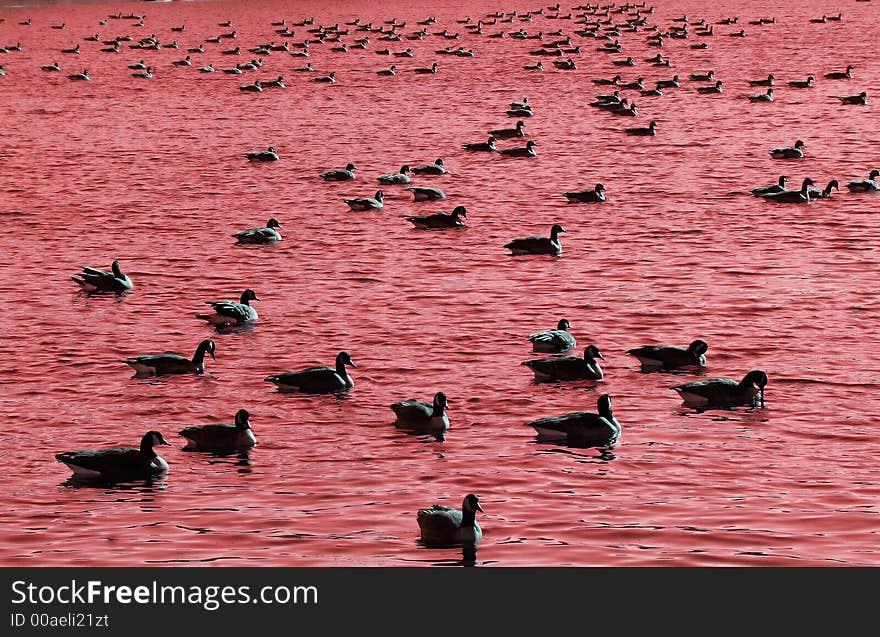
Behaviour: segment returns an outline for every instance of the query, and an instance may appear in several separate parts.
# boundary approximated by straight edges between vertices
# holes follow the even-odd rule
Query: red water
[[[711,22],[738,14],[740,24],[715,27],[716,37],[671,40],[661,49],[646,46],[645,32],[621,34],[621,56],[593,52],[603,41],[572,36],[583,49],[574,72],[555,70],[552,59],[527,55],[540,43],[467,34],[457,19],[536,6],[502,5],[495,0],[389,3],[355,2],[80,3],[0,9],[0,46],[21,41],[23,51],[0,54],[7,75],[0,78],[0,295],[5,335],[0,345],[4,489],[0,560],[5,565],[392,565],[453,563],[460,553],[419,546],[416,509],[436,502],[457,505],[472,490],[483,501],[481,563],[499,565],[880,565],[878,255],[880,195],[841,193],[806,206],[771,204],[747,194],[786,173],[793,182],[863,179],[880,164],[877,143],[879,84],[876,2],[736,2],[721,11],[696,0],[660,0],[651,21],[665,30],[682,13]],[[344,54],[316,44],[308,61],[273,52],[259,72],[200,74],[195,67],[213,62],[219,69],[253,57],[220,56],[218,50],[282,39],[270,22],[312,17],[319,23],[406,20],[405,34],[429,15],[462,38],[378,43]],[[649,343],[687,344],[696,337],[709,342],[707,375],[739,378],[753,368],[768,372],[766,408],[696,413],[668,388],[694,375],[642,374],[626,349]],[[171,471],[153,485],[73,487],[56,451],[136,443],[147,429],[160,429],[173,444],[162,451]],[[520,362],[533,357],[525,336],[568,317],[581,347],[595,342],[607,357],[605,382],[594,385],[535,385]],[[574,410],[592,410],[602,392],[612,394],[623,434],[611,453],[537,443],[527,420]],[[352,353],[356,386],[345,398],[281,395],[262,379],[268,374],[331,362],[342,348]],[[446,191],[444,203],[415,203],[401,187],[389,187],[383,212],[351,213],[342,200],[375,193],[377,175],[442,156],[450,174],[413,180]],[[183,452],[179,428],[231,418],[247,407],[259,444],[250,454],[229,457]],[[635,97],[641,118],[617,117],[586,106],[595,94],[609,92],[589,79],[617,74],[647,83],[679,73],[683,85],[658,97]],[[388,404],[411,396],[428,400],[439,389],[449,395],[451,428],[444,443],[396,431]],[[525,95],[536,109],[525,130],[537,143],[537,158],[515,159],[460,150],[464,142],[484,141],[488,130],[513,125],[505,106]],[[120,359],[168,349],[189,355],[208,336],[218,343],[205,375],[138,381]],[[251,332],[216,334],[195,316],[208,300],[235,297],[246,287],[256,289],[261,320]],[[136,286],[123,300],[83,297],[68,277],[84,265],[106,267],[117,258]],[[554,221],[565,225],[562,257],[509,257],[501,246],[514,237],[546,233]],[[183,48],[108,54],[84,35],[177,38]],[[469,212],[467,230],[424,233],[403,219],[462,204]],[[262,224],[272,215],[282,221],[284,240],[271,247],[234,247],[232,232]],[[532,21],[487,26],[484,33],[581,28],[548,12]],[[217,23],[230,18],[240,38],[206,46],[192,68],[171,66],[189,47],[228,30]],[[609,200],[601,205],[566,205],[562,191],[604,183]],[[750,104],[746,79],[778,77],[775,103]],[[686,75],[711,68],[725,84],[722,95],[700,95]],[[378,68],[427,66],[441,64],[437,76],[377,77]],[[773,161],[767,150],[805,140],[807,157],[795,162]],[[317,174],[352,162],[359,167],[354,183],[324,183]],[[282,74],[289,88],[248,95],[237,86]],[[282,157],[274,164],[250,164],[242,154],[274,145]],[[325,86],[291,70],[308,62],[339,81]],[[153,80],[135,80],[126,65],[144,58],[157,68]],[[655,138],[628,137],[621,130],[658,121]],[[841,106],[833,95],[869,93],[868,106]],[[98,21],[114,12],[147,14],[144,28],[129,20]],[[433,54],[449,45],[475,49],[474,59]],[[856,67],[852,81],[823,79],[848,64]],[[788,89],[787,80],[816,76],[812,90]],[[416,51],[413,60],[375,55],[385,48]],[[657,69],[642,61],[660,52],[674,67]],[[841,23],[812,24],[808,19],[843,11]],[[87,67],[93,81],[72,83],[66,76]],[[609,62],[629,55],[640,63],[623,71]],[[762,15],[778,21],[761,27],[746,24]],[[61,75],[39,70],[57,59]],[[545,72],[522,70],[542,58]],[[80,43],[79,57],[58,52]],[[727,36],[744,26],[747,38]]]

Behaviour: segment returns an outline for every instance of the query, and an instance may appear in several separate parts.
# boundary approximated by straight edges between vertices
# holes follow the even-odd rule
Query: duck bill
[[[357,366],[353,360],[350,360],[348,364],[350,366],[356,368]]]
[[[484,509],[481,507],[480,503],[477,503],[476,507],[476,511],[477,510],[481,512],[484,512]]]

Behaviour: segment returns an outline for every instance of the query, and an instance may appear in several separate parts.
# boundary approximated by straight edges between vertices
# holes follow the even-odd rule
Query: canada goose
[[[442,200],[446,198],[445,194],[439,188],[431,187],[419,187],[416,186],[405,189],[413,193],[414,201],[433,201]]]
[[[704,340],[696,339],[686,348],[675,346],[644,346],[628,350],[627,354],[636,357],[639,361],[643,369],[663,369],[667,370],[685,367],[704,367],[706,363],[705,353],[708,349],[708,345]]]
[[[841,72],[830,72],[825,74],[825,78],[832,79],[851,79],[853,76],[852,72],[854,68],[852,65],[848,65],[845,71]]]
[[[345,201],[352,211],[363,211],[379,209],[383,208],[384,204],[384,193],[380,190],[376,192],[375,197],[371,198],[366,197],[350,199]]]
[[[446,173],[443,158],[437,158],[433,164],[426,164],[419,166],[412,167],[411,170],[414,173],[434,175],[441,175]]]
[[[276,218],[270,218],[267,222],[265,227],[259,227],[251,228],[231,235],[237,239],[237,244],[270,244],[283,239],[278,229],[283,228]]]
[[[206,338],[199,344],[192,359],[188,359],[180,354],[169,352],[161,354],[149,354],[136,356],[122,361],[134,369],[137,376],[153,376],[173,374],[204,374],[204,356],[206,352],[215,360],[215,342]]]
[[[487,142],[480,142],[466,143],[462,145],[463,149],[473,152],[495,152],[497,149],[495,145],[495,137],[490,135],[488,138]]]
[[[570,333],[571,323],[566,319],[560,319],[555,330],[546,330],[532,334],[527,338],[533,345],[533,351],[545,353],[562,353],[573,349],[576,345],[576,338]]]
[[[191,426],[183,429],[178,433],[188,441],[183,449],[194,451],[228,452],[246,449],[254,446],[257,442],[250,425],[250,413],[244,409],[240,409],[236,412],[234,424],[221,423]]]
[[[256,310],[250,306],[250,301],[260,301],[252,289],[246,289],[241,293],[239,303],[227,300],[205,302],[214,309],[214,314],[196,314],[197,318],[205,320],[219,328],[239,325],[255,322],[259,318]]]
[[[525,137],[524,129],[525,123],[521,120],[516,123],[515,128],[506,128],[489,131],[490,136],[494,139],[504,139],[518,137]]]
[[[567,232],[560,224],[554,224],[551,229],[550,237],[545,237],[535,236],[515,239],[504,246],[505,248],[509,249],[513,256],[531,254],[546,254],[557,256],[561,255],[562,247],[557,234]]]
[[[149,478],[168,471],[168,463],[153,450],[154,445],[170,445],[159,431],[149,431],[141,438],[140,448],[122,447],[107,448],[98,450],[83,450],[60,453],[55,456],[56,460],[67,465],[77,477],[115,481]]]
[[[810,199],[809,186],[815,185],[811,178],[806,178],[803,182],[800,190],[786,190],[779,192],[762,195],[765,200],[772,201],[779,203],[809,203]]]
[[[790,87],[797,88],[812,88],[813,86],[814,77],[811,75],[805,80],[797,80],[789,81],[788,84]]]
[[[265,380],[276,385],[281,392],[297,392],[317,394],[332,393],[348,390],[354,386],[354,382],[346,370],[346,366],[356,367],[349,354],[343,351],[338,354],[335,361],[335,367],[323,366],[318,366],[295,372],[287,372],[266,377]]]
[[[754,188],[751,192],[756,196],[761,196],[781,192],[785,190],[785,184],[788,178],[784,175],[781,175],[778,180],[777,184]]]
[[[656,121],[651,121],[648,127],[640,127],[628,128],[624,129],[627,135],[640,136],[656,136]]]
[[[431,215],[406,217],[406,220],[410,222],[418,229],[441,229],[463,227],[464,223],[460,220],[467,217],[467,212],[465,206],[456,206],[450,215],[441,211]]]
[[[411,178],[406,174],[410,172],[410,165],[404,164],[397,173],[379,176],[377,180],[380,184],[387,185],[399,185],[411,183]]]
[[[859,95],[847,96],[838,96],[838,99],[841,100],[842,104],[857,105],[867,105],[867,93],[863,90]]]
[[[604,446],[614,444],[619,438],[621,431],[621,427],[613,414],[611,397],[607,394],[602,394],[597,401],[597,413],[589,412],[572,412],[557,416],[541,418],[526,424],[535,429],[539,441],[565,441],[571,444],[590,446]]]
[[[566,381],[589,380],[601,380],[605,377],[597,359],[604,359],[604,357],[595,345],[589,345],[584,351],[583,357],[573,356],[544,358],[526,361],[521,364],[530,368],[533,372],[536,381]]]
[[[679,393],[683,400],[685,405],[698,408],[719,407],[731,407],[741,405],[754,405],[758,396],[760,406],[764,405],[764,389],[768,381],[767,373],[759,370],[752,370],[739,382],[725,378],[717,378],[687,383],[671,388]]]
[[[564,192],[564,196],[568,199],[568,203],[599,203],[607,200],[604,194],[605,188],[603,184],[597,183],[594,189],[590,189]]]
[[[775,78],[773,74],[769,74],[766,79],[753,80],[749,80],[748,82],[750,86],[774,86]]]
[[[447,396],[442,392],[436,392],[432,403],[428,403],[415,399],[410,399],[395,403],[390,406],[396,417],[395,426],[399,428],[416,432],[433,433],[441,433],[449,429],[449,420],[445,411],[448,407]]]
[[[515,147],[501,150],[499,154],[509,157],[536,157],[537,154],[534,148],[538,143],[533,140],[528,140],[525,147]]]
[[[84,266],[81,273],[70,278],[80,286],[81,290],[89,294],[98,293],[111,293],[119,295],[132,289],[133,285],[131,279],[122,272],[119,261],[112,261],[110,272],[103,270]]]
[[[476,511],[484,512],[478,498],[475,494],[468,494],[464,499],[461,510],[450,507],[434,504],[430,508],[420,509],[417,513],[417,520],[420,530],[420,540],[425,546],[435,548],[465,545],[475,546],[482,539],[482,531],[476,520]]]
[[[880,176],[880,171],[876,170],[872,170],[869,175],[867,180],[858,180],[850,182],[846,185],[851,192],[875,192],[880,190],[880,183],[877,178]]]
[[[273,146],[269,146],[265,151],[259,151],[249,152],[245,154],[246,158],[250,161],[255,162],[261,162],[278,161],[280,158]]]
[[[809,188],[808,193],[811,199],[817,199],[830,198],[832,189],[837,189],[839,192],[839,184],[836,179],[832,179],[823,190],[816,188]]]
[[[321,178],[326,181],[348,181],[356,179],[354,172],[357,169],[353,163],[348,163],[345,169],[332,170],[320,174]]]
[[[776,159],[798,159],[803,157],[804,153],[802,149],[807,145],[801,140],[797,140],[793,147],[784,147],[772,149],[770,152],[771,156]]]

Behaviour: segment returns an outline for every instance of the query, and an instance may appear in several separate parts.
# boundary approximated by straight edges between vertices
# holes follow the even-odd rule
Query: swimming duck
[[[814,77],[811,75],[805,80],[797,80],[789,81],[788,85],[794,88],[812,88],[813,86]]]
[[[270,244],[283,239],[278,229],[283,228],[276,218],[270,218],[267,222],[265,227],[251,228],[231,235],[236,238],[238,244]]]
[[[204,356],[206,352],[215,360],[215,342],[206,338],[199,344],[192,359],[188,359],[180,354],[169,352],[161,354],[146,354],[122,360],[135,370],[137,376],[154,376],[172,374],[204,374]]]
[[[425,546],[434,548],[449,547],[464,545],[475,545],[482,539],[482,531],[476,520],[476,511],[484,512],[477,496],[469,493],[464,499],[461,511],[452,507],[435,504],[429,508],[420,509],[417,514],[417,520],[420,530],[420,540]]]
[[[827,185],[823,191],[817,188],[809,188],[808,193],[811,199],[824,198],[830,198],[832,189],[836,188],[839,192],[839,183],[833,179]]]
[[[187,443],[183,449],[195,451],[228,452],[252,448],[257,442],[250,425],[250,413],[244,409],[239,409],[235,415],[235,420],[234,424],[221,423],[191,426],[180,430],[179,435],[187,439]]]
[[[86,478],[120,481],[130,479],[144,479],[168,471],[168,463],[154,451],[154,445],[170,445],[159,431],[149,431],[141,438],[140,448],[122,447],[107,448],[98,450],[83,450],[60,453],[55,456],[56,460],[65,464],[72,470],[75,476]]]
[[[838,96],[838,99],[841,100],[842,104],[859,105],[867,105],[867,93],[864,91],[858,95],[850,96]]]
[[[380,190],[376,192],[375,197],[371,198],[367,197],[350,199],[345,201],[352,211],[363,211],[381,209],[384,205],[384,192]]]
[[[767,89],[766,93],[750,95],[748,97],[749,101],[754,102],[773,102],[774,100],[773,96],[774,90],[772,87]]]
[[[254,308],[250,306],[250,301],[260,301],[252,289],[247,289],[242,292],[238,303],[229,300],[206,302],[214,310],[214,314],[196,314],[197,318],[205,320],[218,327],[230,327],[255,322],[258,318],[258,314]]]
[[[258,162],[278,161],[280,157],[272,145],[264,151],[247,152],[245,155],[249,161]]]
[[[533,351],[547,353],[562,353],[568,351],[576,346],[576,338],[570,333],[571,323],[566,319],[560,319],[555,330],[546,330],[532,334],[527,338],[533,345]]]
[[[111,265],[111,271],[107,271],[89,267],[83,267],[82,273],[76,276],[72,276],[71,280],[77,283],[84,292],[91,293],[113,293],[119,295],[132,289],[133,285],[130,278],[122,272],[119,261],[113,261]]]
[[[651,121],[648,127],[640,127],[628,128],[624,129],[627,135],[631,135],[638,136],[656,136],[656,121]]]
[[[280,391],[320,394],[344,391],[353,387],[355,383],[346,370],[346,366],[356,367],[349,354],[343,351],[336,356],[335,367],[323,366],[313,367],[297,372],[287,372],[266,377],[266,381],[277,385]]]
[[[583,357],[571,356],[546,358],[527,361],[520,364],[528,367],[533,371],[536,381],[565,381],[588,380],[603,380],[604,374],[596,359],[605,359],[595,345],[590,345],[585,349]]]
[[[449,420],[445,411],[448,407],[447,396],[442,392],[436,392],[432,403],[428,403],[415,399],[410,399],[392,404],[390,408],[396,415],[395,427],[420,432],[441,434],[449,428]]]
[[[328,76],[318,77],[313,79],[312,82],[325,83],[335,83],[336,79],[335,72],[331,72]]]
[[[521,120],[516,123],[516,128],[507,128],[488,131],[492,139],[504,139],[518,137],[525,137],[524,128],[525,124]]]
[[[797,140],[793,147],[785,147],[772,149],[770,153],[773,158],[780,159],[798,159],[804,156],[803,148],[805,147],[805,143],[801,140]]]
[[[435,61],[430,68],[417,68],[413,71],[418,74],[437,74],[439,66]]]
[[[810,198],[809,187],[815,183],[809,178],[805,178],[802,184],[802,188],[798,191],[790,190],[762,195],[763,199],[780,203],[810,203]]]
[[[756,403],[756,398],[760,395],[760,406],[764,404],[764,389],[768,381],[767,373],[759,370],[752,370],[739,382],[725,378],[717,378],[691,382],[671,388],[681,395],[685,405],[697,408],[720,407],[729,407],[741,405],[752,405]]]
[[[466,143],[462,145],[463,149],[474,152],[495,152],[497,149],[495,145],[495,137],[490,135],[487,142],[482,142]]]
[[[59,72],[62,70],[57,62],[55,62],[51,65],[46,65],[41,67],[42,70],[52,72]]]
[[[410,222],[418,229],[441,229],[463,227],[464,223],[460,220],[467,217],[467,212],[465,206],[456,206],[450,215],[441,211],[431,215],[406,217],[406,220]]]
[[[754,188],[751,192],[756,196],[763,196],[769,194],[777,193],[785,191],[785,184],[788,178],[782,174],[778,180],[777,184]]]
[[[68,75],[69,79],[74,80],[86,81],[91,80],[88,73],[88,69],[84,69],[82,73],[76,74],[72,74]]]
[[[560,224],[554,224],[551,229],[550,237],[545,237],[535,236],[515,239],[503,246],[511,251],[512,255],[543,254],[547,254],[557,256],[561,255],[562,247],[557,234],[567,232]]]
[[[639,361],[643,369],[662,369],[669,370],[684,367],[704,367],[706,363],[705,355],[708,349],[708,345],[704,340],[696,339],[686,348],[675,346],[644,346],[628,350],[627,354],[636,357]]]
[[[621,431],[621,427],[613,414],[611,397],[607,394],[602,394],[597,401],[597,413],[589,412],[572,412],[557,416],[541,418],[526,424],[535,429],[540,441],[565,441],[575,444],[595,446],[611,445],[618,441]]]
[[[345,169],[333,170],[319,174],[321,178],[326,181],[346,181],[355,180],[355,176],[354,172],[356,168],[353,163],[348,163]]]
[[[406,189],[413,193],[414,201],[430,201],[443,200],[446,196],[439,188],[431,187],[410,187]]]
[[[773,74],[769,74],[767,79],[753,80],[749,80],[748,82],[750,86],[774,86],[775,78]]]
[[[569,203],[599,203],[605,201],[606,198],[604,194],[605,186],[599,182],[594,189],[581,190],[577,191],[569,191],[564,193],[564,196],[568,199]]]
[[[410,170],[414,173],[436,175],[441,175],[446,173],[443,160],[442,158],[437,158],[433,164],[426,164],[414,167]]]
[[[509,157],[536,157],[537,154],[534,148],[537,144],[534,140],[529,140],[524,147],[518,147],[500,150],[500,154]]]
[[[872,169],[867,180],[859,180],[853,181],[847,184],[848,189],[852,192],[874,192],[880,190],[880,184],[877,179],[880,175],[880,171]]]
[[[396,66],[392,65],[389,69],[383,69],[376,72],[379,76],[396,76]]]
[[[411,183],[411,179],[407,174],[410,170],[410,166],[405,164],[400,169],[398,173],[380,176],[376,179],[380,184],[387,185],[398,185]]]
[[[830,72],[825,74],[825,78],[832,79],[851,79],[853,76],[852,72],[854,68],[852,65],[848,65],[845,71],[841,72]]]
[[[704,94],[721,93],[723,92],[722,86],[724,82],[720,81],[716,81],[715,86],[701,87],[697,88],[698,93]]]

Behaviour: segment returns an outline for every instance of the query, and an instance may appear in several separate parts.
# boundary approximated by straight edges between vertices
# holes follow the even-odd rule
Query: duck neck
[[[153,458],[157,455],[153,447],[153,441],[151,437],[146,437],[142,439],[140,446],[140,452],[145,456],[149,458]]]
[[[345,363],[339,358],[337,358],[336,363],[336,372],[340,377],[344,379],[347,375]]]
[[[204,365],[204,358],[207,347],[203,342],[197,348],[192,359],[192,363],[200,369],[202,369]]]
[[[465,506],[462,511],[462,519],[461,526],[462,528],[475,526],[475,521],[476,511],[470,509]]]
[[[437,418],[442,418],[444,414],[444,407],[442,403],[435,401],[433,406],[433,410],[432,417]]]

